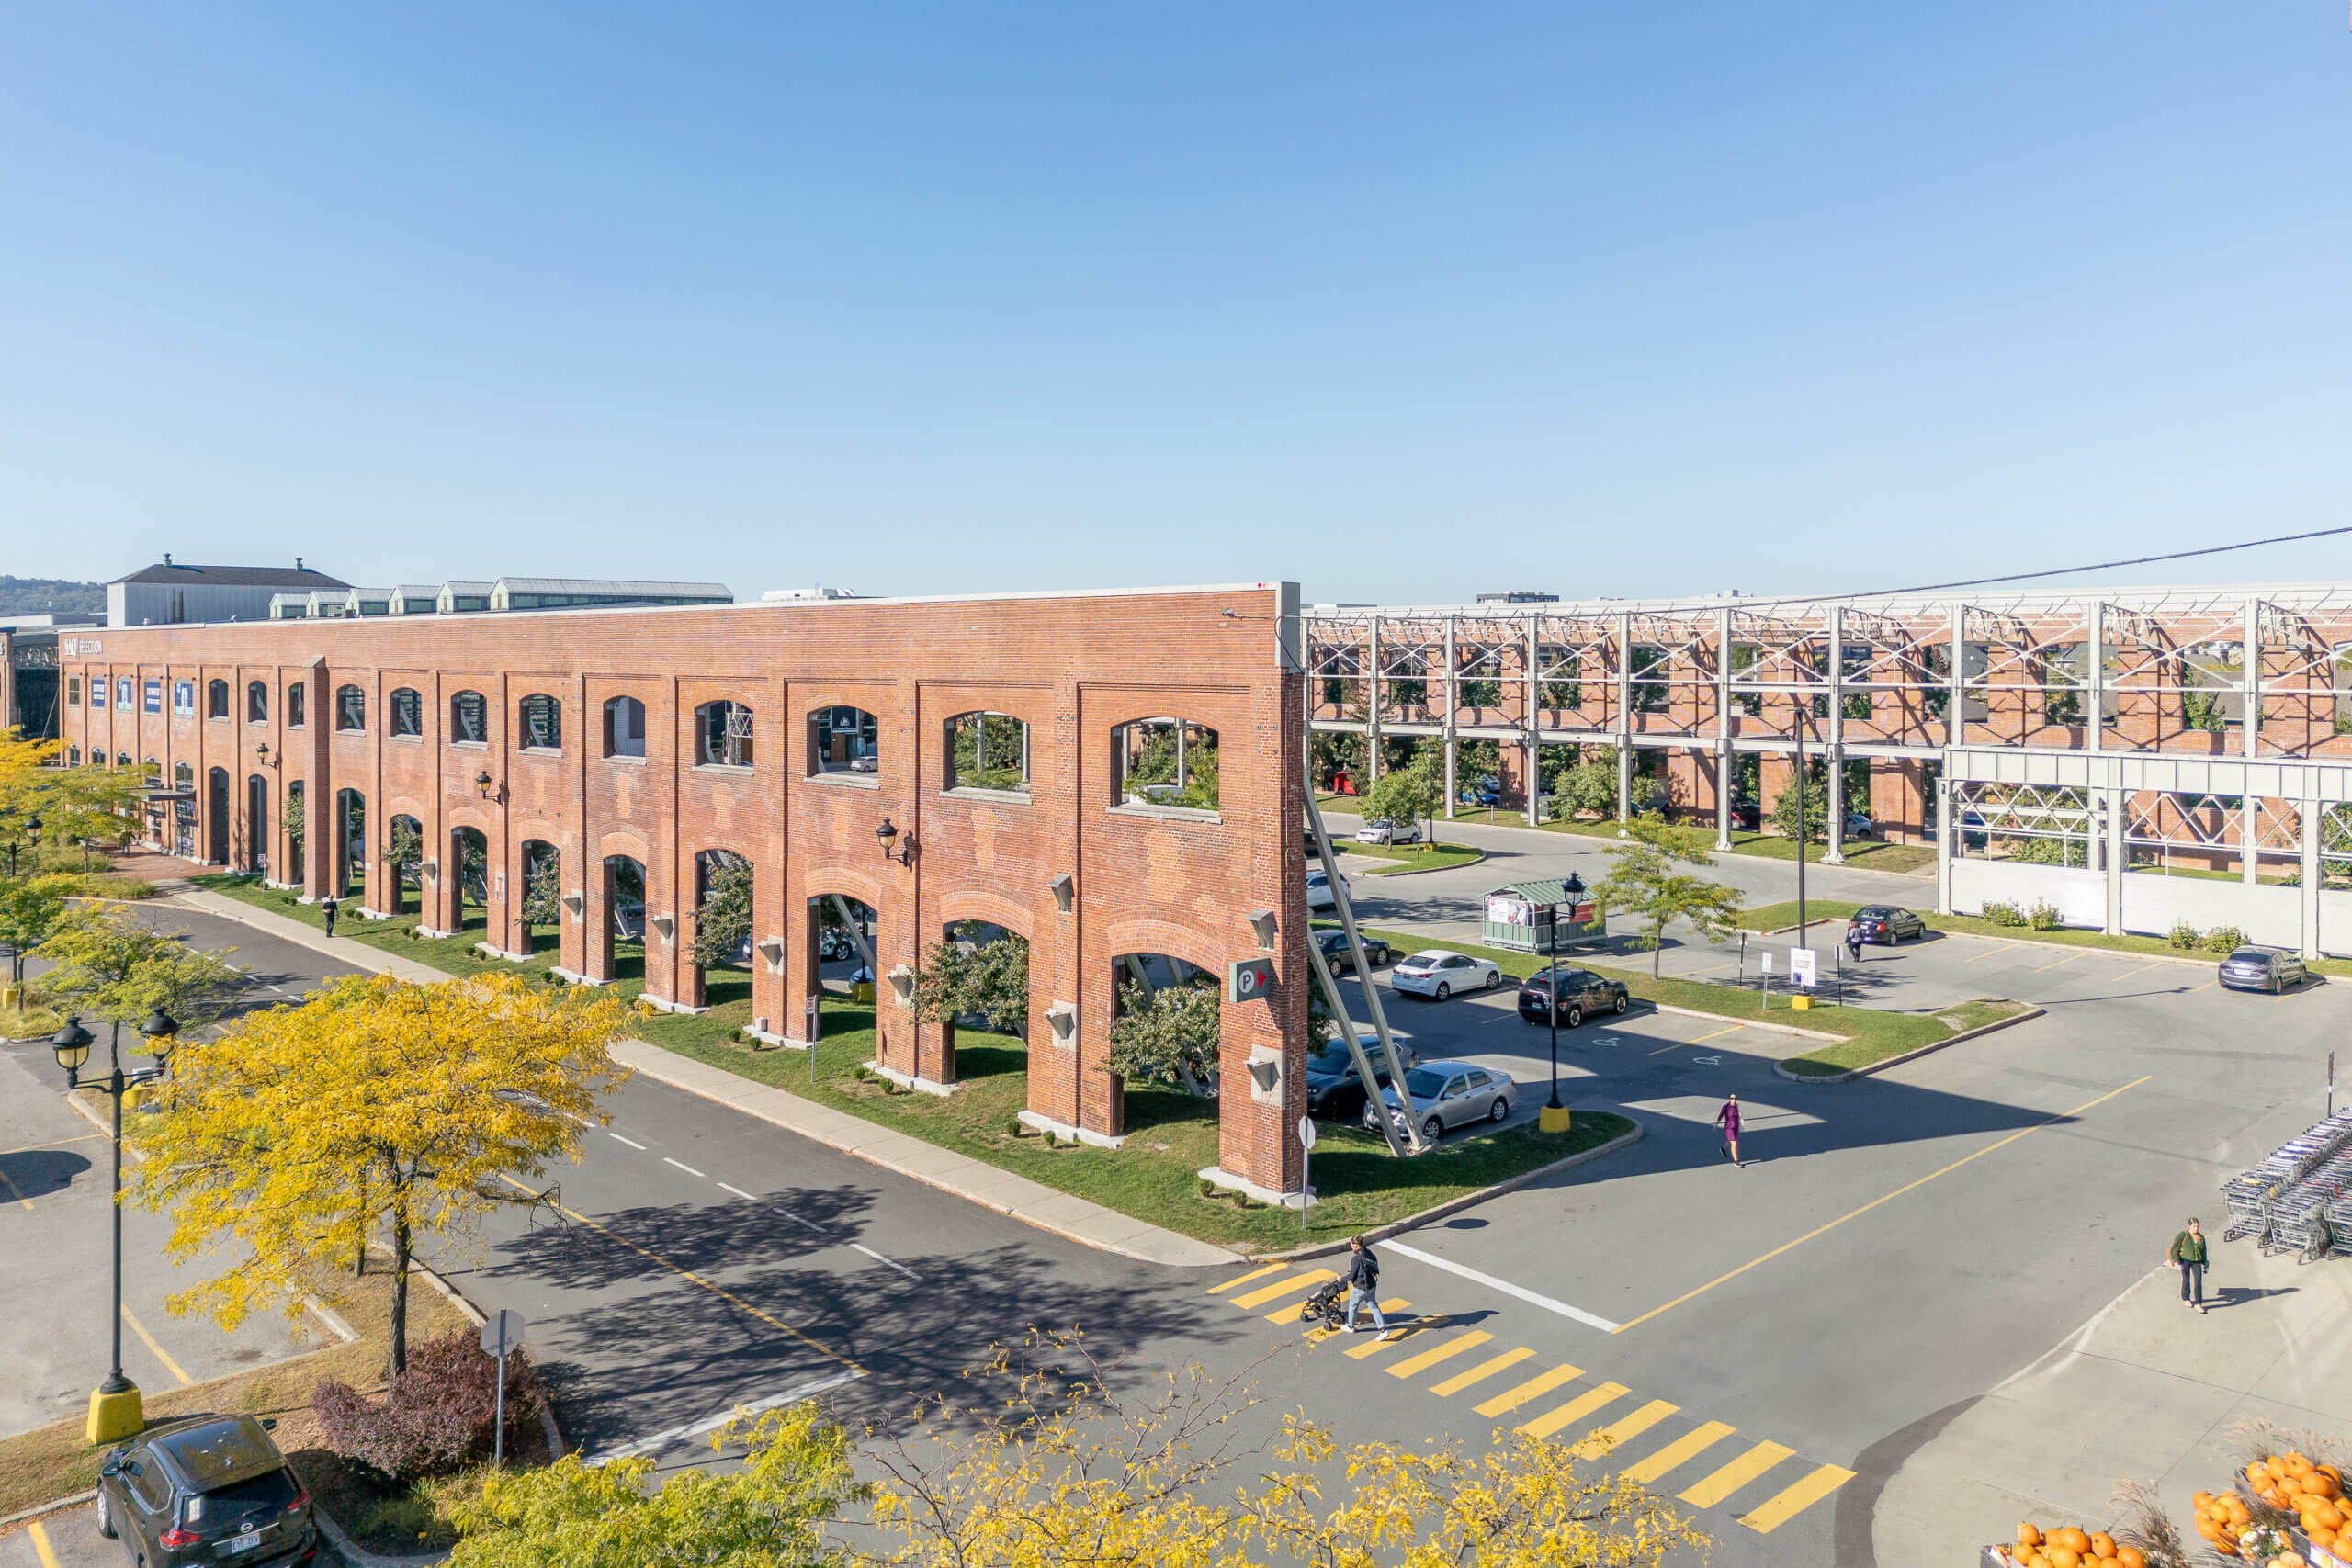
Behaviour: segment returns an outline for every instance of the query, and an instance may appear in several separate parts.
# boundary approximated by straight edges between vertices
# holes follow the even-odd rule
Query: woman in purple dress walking
[[[1737,1167],[1741,1164],[1738,1149],[1740,1128],[1740,1111],[1736,1094],[1731,1094],[1718,1113],[1715,1122],[1722,1128],[1724,1139],[1722,1154]]]

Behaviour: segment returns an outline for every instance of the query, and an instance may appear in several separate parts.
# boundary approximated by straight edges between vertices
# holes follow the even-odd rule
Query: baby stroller
[[[1345,1279],[1334,1279],[1324,1283],[1310,1295],[1303,1305],[1300,1321],[1306,1330],[1320,1327],[1336,1333],[1344,1327],[1348,1288]]]

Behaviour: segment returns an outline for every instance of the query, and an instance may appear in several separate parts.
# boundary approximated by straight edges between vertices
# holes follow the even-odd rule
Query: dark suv
[[[196,1419],[151,1428],[114,1450],[101,1469],[96,1505],[99,1534],[124,1540],[135,1562],[150,1568],[222,1564],[242,1568],[312,1563],[319,1549],[309,1494],[289,1470],[262,1421],[240,1416]]]
[[[1623,1014],[1630,1007],[1626,985],[1585,969],[1560,967],[1557,974],[1558,1023],[1571,1028],[1578,1026],[1586,1017],[1606,1012]],[[1551,982],[1544,970],[1522,982],[1517,995],[1517,1008],[1523,1020],[1532,1022],[1544,1021],[1552,994]]]

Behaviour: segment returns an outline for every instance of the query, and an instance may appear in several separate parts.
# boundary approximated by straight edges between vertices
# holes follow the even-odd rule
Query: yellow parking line
[[[2155,960],[2123,972],[2112,978],[2118,980],[2131,976],[2158,966],[2165,961]]]
[[[1679,1406],[1663,1400],[1654,1400],[1577,1446],[1572,1451],[1578,1458],[1596,1459],[1611,1452],[1623,1442],[1654,1426],[1678,1411]]]
[[[22,1193],[21,1190],[6,1175],[5,1171],[0,1171],[0,1185],[5,1185],[9,1192],[14,1195],[15,1201],[27,1210],[34,1209],[33,1201]]]
[[[119,1309],[123,1319],[172,1375],[184,1386],[194,1381],[163,1348],[125,1304]]]
[[[1391,1376],[1408,1378],[1456,1355],[1465,1352],[1491,1340],[1493,1335],[1481,1331],[1470,1331],[1386,1369]]]
[[[2211,988],[2217,984],[2217,980],[2210,980],[2202,985],[2191,988],[2189,995],[2208,988]]]
[[[1522,1347],[1498,1355],[1432,1387],[1430,1392],[1440,1397],[1445,1397],[1472,1386],[1487,1378],[1534,1355],[1533,1349]]]
[[[1210,1288],[1207,1293],[1216,1294],[1224,1292],[1238,1286],[1281,1271],[1289,1266],[1283,1263],[1274,1263],[1229,1280]]]
[[[1645,1487],[1735,1431],[1735,1427],[1711,1420],[1622,1472],[1622,1478]]]
[[[1971,964],[2011,951],[2025,944],[2019,942],[2010,942],[1968,959],[1962,962]]]
[[[1743,1024],[1736,1024],[1730,1027],[1717,1030],[1688,1042],[1672,1043],[1648,1054],[1652,1055],[1663,1054],[1667,1051],[1697,1044],[1737,1031],[1747,1026]]]
[[[59,1568],[59,1561],[53,1551],[42,1524],[35,1520],[27,1527],[28,1535],[31,1540],[42,1568]]]
[[[1310,1268],[1276,1283],[1232,1299],[1232,1304],[1246,1309],[1258,1307],[1288,1295],[1306,1292],[1321,1283],[1336,1277],[1330,1270]]]
[[[1737,1521],[1761,1533],[1769,1532],[1814,1503],[1829,1495],[1853,1477],[1852,1472],[1832,1465],[1823,1465],[1770,1498],[1751,1512]]]
[[[1621,1333],[1648,1321],[1843,1224],[2046,1126],[2072,1118],[2149,1080],[2150,1075],[2144,1075],[2130,1083],[2002,1138],[1820,1226],[1618,1326],[1612,1333]]]
[[[1767,1441],[1757,1444],[1737,1459],[1713,1472],[1679,1495],[1680,1500],[1695,1507],[1710,1507],[1717,1505],[1785,1459],[1792,1456],[1795,1450],[1777,1443]]]
[[[1531,1379],[1476,1406],[1476,1414],[1491,1417],[1502,1416],[1522,1404],[1532,1401],[1583,1374],[1582,1368],[1564,1364]]]
[[[0,1151],[0,1156],[37,1151],[44,1151],[85,1141],[95,1141],[107,1137],[107,1134],[94,1133],[61,1139],[57,1139]]]
[[[1608,1382],[1554,1409],[1521,1425],[1516,1429],[1539,1438],[1545,1438],[1625,1395],[1630,1392],[1625,1386]]]
[[[2039,966],[2030,972],[2041,973],[2076,961],[2090,954],[2097,950],[2085,948],[2052,964]]]

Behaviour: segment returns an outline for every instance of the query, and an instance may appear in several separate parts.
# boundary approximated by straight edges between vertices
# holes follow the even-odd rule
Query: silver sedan
[[[1450,1128],[1482,1120],[1498,1123],[1507,1120],[1516,1101],[1515,1082],[1506,1074],[1458,1060],[1430,1061],[1407,1072],[1406,1078],[1424,1141],[1433,1142]],[[1401,1132],[1404,1125],[1404,1111],[1393,1086],[1383,1089],[1383,1108]],[[1364,1124],[1368,1131],[1378,1131],[1378,1123],[1368,1111]]]

